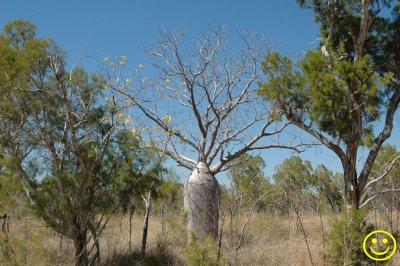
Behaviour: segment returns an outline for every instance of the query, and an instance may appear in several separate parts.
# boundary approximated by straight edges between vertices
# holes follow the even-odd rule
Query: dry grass
[[[245,214],[233,220],[232,229],[229,217],[225,220],[222,242],[223,255],[222,262],[226,265],[311,265],[304,237],[294,215],[281,217],[265,214],[254,214],[246,229],[242,247],[235,254],[235,249],[241,227],[246,218]],[[159,250],[161,242],[166,250],[167,257],[161,258],[165,265],[185,265],[186,257],[186,235],[182,216],[177,215],[166,219],[164,233],[163,231],[160,217],[154,216],[150,218],[148,242],[147,248],[149,257],[145,262],[139,260],[138,252],[140,246],[143,217],[135,216],[133,220],[133,254],[129,254],[128,246],[129,238],[129,221],[127,216],[116,216],[111,220],[100,241],[101,247],[101,260],[103,265],[160,265]],[[49,228],[45,227],[38,219],[30,218],[10,221],[10,234],[14,251],[16,265],[73,265],[73,245],[71,240],[63,238],[61,242],[60,236]],[[323,252],[323,237],[320,218],[317,214],[302,213],[301,216],[310,248],[314,265],[324,265]],[[322,220],[326,232],[328,228],[328,221],[331,215],[323,215]],[[4,265],[2,258],[0,253],[0,265]]]
[[[228,259],[229,263],[237,265],[311,265],[303,233],[299,224],[295,216],[286,217],[282,217],[263,214],[253,218],[246,232],[246,241],[244,246],[238,252],[236,262]],[[319,216],[314,214],[307,214],[302,216],[302,221],[315,265],[323,265],[323,237]],[[327,217],[323,217],[324,228],[327,228]],[[234,250],[228,254],[228,258],[235,257]]]

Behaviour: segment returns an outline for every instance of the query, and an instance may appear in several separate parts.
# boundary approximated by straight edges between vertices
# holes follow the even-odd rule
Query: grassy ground
[[[265,214],[254,214],[247,225],[241,247],[236,251],[238,241],[243,224],[246,220],[246,213],[231,220],[230,217],[226,217],[223,225],[221,265],[311,265],[310,258],[305,239],[301,226],[295,216],[276,216]],[[212,260],[216,260],[217,247],[192,246],[190,250],[186,248],[186,236],[183,218],[177,215],[165,219],[163,227],[161,217],[151,216],[150,220],[147,251],[148,256],[144,262],[139,260],[138,252],[140,248],[142,221],[143,217],[135,215],[133,220],[132,249],[131,254],[128,249],[129,237],[129,218],[125,216],[115,216],[110,222],[101,239],[101,260],[103,265],[187,265],[189,261],[193,261],[193,256],[207,256]],[[71,239],[61,239],[59,235],[35,218],[24,218],[10,221],[10,235],[15,257],[14,258],[14,265],[73,265],[73,245]],[[331,265],[324,260],[323,232],[319,215],[302,213],[301,218],[314,265]],[[333,217],[329,215],[322,215],[322,223],[325,231],[329,229],[329,219]],[[4,265],[4,258],[0,255],[0,265]]]

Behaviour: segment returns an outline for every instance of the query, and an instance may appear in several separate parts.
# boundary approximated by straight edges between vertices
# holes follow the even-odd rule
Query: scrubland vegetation
[[[263,160],[259,157],[244,156],[237,160],[228,173],[231,182],[229,187],[222,186],[222,197],[220,209],[220,230],[217,242],[209,238],[188,243],[182,196],[183,185],[173,179],[173,173],[165,175],[165,179],[154,192],[150,210],[148,237],[145,255],[141,254],[143,226],[145,207],[144,201],[137,201],[133,214],[117,212],[111,217],[99,239],[100,265],[312,265],[326,265],[353,264],[359,259],[369,262],[360,251],[359,243],[367,233],[375,228],[387,230],[395,235],[399,230],[400,214],[398,210],[400,199],[397,194],[385,194],[371,201],[371,206],[361,214],[346,219],[342,210],[345,206],[340,193],[340,175],[334,174],[323,166],[319,166],[313,169],[308,161],[303,161],[298,157],[291,157],[277,167],[275,173],[269,182],[262,172]],[[2,252],[1,259],[5,265],[72,265],[76,264],[74,241],[51,228],[26,206],[19,214],[4,221],[2,235]],[[400,168],[398,163],[387,178],[387,183],[397,187]],[[348,219],[360,219],[356,224],[364,224],[360,230],[350,227]],[[386,146],[379,161],[395,151],[392,147]],[[86,249],[90,250],[96,246],[89,236]],[[392,264],[400,260],[397,253],[392,259]]]
[[[146,51],[152,62],[152,75],[146,76],[141,63],[128,70],[131,61],[124,55],[103,57],[98,61],[102,66],[90,74],[77,62],[67,70],[66,53],[52,39],[36,37],[36,26],[28,21],[16,20],[4,25],[0,40],[0,265],[369,265],[399,265],[400,259],[391,242],[379,235],[364,245],[365,250],[378,250],[374,262],[363,250],[363,238],[375,230],[386,230],[399,241],[400,191],[400,153],[386,141],[391,138],[400,101],[400,7],[398,1],[383,0],[343,1],[298,0],[299,7],[311,9],[320,28],[320,44],[297,59],[273,51],[271,45],[261,37],[244,32],[239,34],[240,44],[231,46],[225,27],[211,27],[190,48],[183,45],[183,31],[160,30],[160,40]],[[322,164],[316,165],[300,157],[303,151],[322,146],[339,159],[343,171],[335,173]],[[265,176],[264,169],[269,163],[262,150],[290,150],[294,155],[282,159],[271,176]],[[177,177],[175,163],[191,172],[188,177]],[[230,181],[220,185],[217,179],[223,176]]]
[[[175,215],[165,218],[164,233],[161,226],[163,218],[159,215],[155,214],[150,217],[147,253],[144,260],[140,257],[141,237],[141,230],[143,222],[143,215],[134,215],[133,224],[132,252],[129,251],[129,217],[125,215],[116,215],[111,220],[100,239],[101,255],[101,265],[188,265],[191,261],[193,265],[217,265],[216,260],[218,253],[218,248],[212,243],[186,247],[187,241],[183,216]],[[253,215],[246,229],[242,247],[236,252],[236,246],[233,242],[238,241],[241,227],[248,217],[244,214],[235,218],[234,232],[232,233],[228,224],[224,225],[222,241],[222,250],[219,264],[224,265],[311,265],[303,234],[296,217],[292,214],[289,221],[288,215],[274,215],[262,213]],[[74,249],[72,240],[62,237],[53,230],[35,218],[28,217],[23,219],[10,219],[9,224],[10,228],[8,232],[14,253],[12,260],[5,260],[4,253],[1,258],[4,265],[74,265]],[[312,256],[314,265],[336,265],[329,257],[328,244],[323,242],[324,235],[322,229],[320,216],[314,213],[307,212],[300,214]],[[322,220],[325,232],[325,239],[330,230],[332,221],[340,215],[323,213]],[[391,229],[384,214],[378,215],[377,222],[378,228]],[[395,265],[400,259],[397,252],[391,263]],[[370,222],[375,223],[374,216],[370,216]]]
[[[190,261],[198,261],[198,265],[216,264],[217,248],[211,244],[186,248],[187,241],[185,231],[185,225],[182,217],[169,217],[165,225],[164,234],[162,230],[162,218],[158,216],[151,216],[150,221],[148,246],[147,254],[143,262],[140,258],[141,229],[143,220],[141,216],[134,215],[132,253],[129,252],[129,217],[125,216],[113,218],[100,239],[101,253],[101,265],[186,265]],[[232,238],[238,239],[239,232],[236,227],[235,236],[230,236],[229,228],[225,227],[223,231],[222,248],[220,264],[233,265],[308,265],[309,261],[303,235],[296,224],[296,218],[292,216],[290,224],[287,216],[273,216],[265,214],[257,214],[251,219],[246,230],[243,247],[235,254],[235,248],[232,244]],[[74,250],[72,241],[65,238],[61,239],[60,235],[36,220],[27,218],[27,220],[11,220],[9,232],[15,255],[15,259],[19,265],[35,265],[74,265]],[[318,265],[323,265],[322,231],[318,215],[310,214],[304,214],[303,220],[314,262]],[[323,215],[323,222],[326,227],[328,217]],[[241,222],[247,217],[242,217]]]

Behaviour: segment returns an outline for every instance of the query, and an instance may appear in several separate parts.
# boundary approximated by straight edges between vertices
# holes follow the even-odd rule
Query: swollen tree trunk
[[[203,162],[199,162],[185,183],[184,190],[184,205],[187,215],[187,226],[189,243],[195,235],[199,239],[203,239],[208,235],[217,240],[218,232],[219,210],[220,189],[218,182],[215,177],[211,174],[207,165]]]

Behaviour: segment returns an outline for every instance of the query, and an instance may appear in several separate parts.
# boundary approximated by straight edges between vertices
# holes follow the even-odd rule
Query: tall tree
[[[342,184],[341,180],[344,178],[339,173],[333,174],[333,172],[329,170],[322,164],[315,169],[313,171],[314,180],[316,188],[319,194],[320,199],[325,198],[332,211],[341,211],[343,206],[343,201]]]
[[[228,175],[231,180],[232,189],[231,194],[238,206],[234,206],[238,209],[242,206],[243,207],[249,207],[269,189],[271,188],[271,184],[268,182],[267,178],[264,174],[263,170],[266,166],[264,160],[259,156],[255,156],[247,154],[243,154],[238,158],[231,162],[230,167],[228,171]],[[259,208],[266,207],[262,205],[265,202],[261,201],[257,204]]]
[[[343,168],[346,205],[359,209],[364,190],[369,178],[373,164],[382,145],[390,136],[393,128],[393,120],[400,101],[400,71],[399,10],[394,1],[379,1],[364,0],[352,1],[330,0],[322,1],[302,0],[298,3],[303,7],[308,7],[314,10],[316,19],[321,25],[321,42],[319,47],[306,53],[305,57],[297,62],[276,53],[268,53],[263,63],[263,70],[269,80],[262,85],[260,93],[284,113],[290,123],[309,133],[338,156]],[[361,149],[367,150],[368,154],[361,167],[356,168],[360,158],[359,153]],[[385,8],[392,12],[392,16],[387,16],[388,12],[380,12]],[[382,120],[384,124],[382,129],[378,129]],[[362,169],[358,174],[357,169]]]
[[[311,161],[303,161],[299,156],[292,156],[284,161],[276,167],[273,177],[276,189],[278,190],[277,196],[275,204],[280,203],[281,210],[289,212],[294,210],[297,211],[301,208],[307,207],[312,196],[314,186],[313,181]]]
[[[228,163],[248,151],[271,148],[297,149],[274,142],[272,137],[278,135],[287,125],[283,123],[277,123],[281,114],[269,109],[256,95],[256,84],[261,77],[259,60],[265,50],[264,42],[258,40],[254,42],[245,36],[241,36],[244,44],[240,50],[233,50],[228,47],[224,28],[212,29],[196,42],[195,47],[189,51],[183,50],[182,32],[161,32],[162,38],[149,53],[155,60],[154,66],[158,69],[159,77],[153,80],[143,77],[134,85],[131,79],[125,79],[117,67],[125,65],[124,61],[118,62],[110,62],[111,66],[105,74],[109,82],[108,86],[120,93],[119,99],[134,108],[129,109],[135,114],[135,121],[142,134],[147,134],[149,140],[158,145],[160,150],[192,173],[186,182],[184,188],[184,204],[188,214],[187,225],[190,240],[193,231],[200,239],[208,234],[215,238],[218,232],[219,202],[220,189],[215,175],[224,170]],[[142,65],[137,70],[140,76]],[[105,58],[105,62],[109,63],[109,58]]]
[[[143,184],[156,176],[154,156],[139,149],[139,139],[131,133],[123,130],[124,122],[115,103],[111,101],[102,101],[102,81],[96,76],[90,77],[84,70],[74,66],[70,73],[65,70],[65,54],[50,40],[35,38],[35,27],[29,22],[18,20],[7,24],[4,28],[5,35],[0,35],[0,48],[2,52],[0,58],[0,92],[5,101],[0,102],[1,144],[1,156],[8,158],[9,163],[1,166],[7,171],[13,173],[18,177],[26,191],[37,214],[54,230],[72,239],[75,247],[76,265],[87,265],[98,261],[100,257],[99,237],[112,214],[122,207],[128,194],[135,194]],[[87,248],[89,234],[93,242],[93,248]]]

